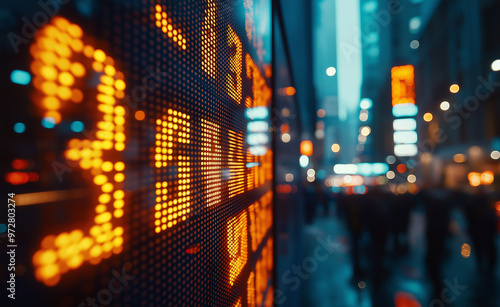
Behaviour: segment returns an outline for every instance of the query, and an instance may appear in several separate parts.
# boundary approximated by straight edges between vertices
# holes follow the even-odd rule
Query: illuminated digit
[[[190,141],[190,116],[186,114],[172,109],[168,109],[167,114],[161,119],[157,119],[156,123],[155,162],[155,167],[165,174],[177,173],[175,182],[161,181],[156,182],[155,227],[155,232],[158,233],[177,224],[177,223],[185,220],[191,211],[191,181],[190,176],[191,167],[190,156],[183,154],[183,150]]]
[[[215,78],[216,74],[216,34],[215,27],[216,29],[215,12],[215,4],[213,0],[207,0],[207,7],[204,13],[204,18],[202,30],[202,68],[211,78]]]
[[[255,273],[252,271],[251,271],[248,278],[247,283],[247,300],[248,306],[256,306],[255,298],[256,294],[255,283]]]
[[[245,188],[245,158],[243,155],[243,137],[241,133],[237,133],[231,130],[229,130],[228,134],[229,144],[228,161],[228,165],[230,173],[229,188],[229,198],[233,197],[244,192]]]
[[[94,133],[87,133],[87,139],[71,139],[68,143],[68,148],[65,154],[66,158],[75,162],[93,177],[93,182],[98,190],[94,194],[95,213],[94,224],[86,234],[79,229],[45,237],[41,243],[41,249],[34,254],[33,259],[36,278],[50,286],[57,284],[62,274],[69,270],[79,268],[85,260],[95,265],[103,259],[121,252],[123,243],[123,228],[115,226],[124,213],[124,193],[122,188],[125,177],[124,172],[125,164],[119,160],[119,153],[125,149],[125,109],[116,102],[124,96],[125,83],[123,74],[115,69],[114,60],[102,51],[84,43],[82,39],[83,33],[80,27],[61,17],[54,17],[50,23],[37,32],[35,42],[31,47],[30,51],[34,58],[31,68],[35,76],[34,85],[38,91],[39,103],[44,112],[45,119],[59,123],[62,117],[60,110],[65,104],[82,102],[84,93],[90,90],[85,88],[86,81],[85,77],[89,78],[95,74],[99,79],[96,97],[97,113],[101,118]]]
[[[201,165],[203,174],[203,180],[205,184],[206,206],[208,207],[221,203],[222,185],[221,171],[222,165],[220,138],[220,126],[203,119],[201,120],[202,134]]]
[[[246,75],[248,79],[252,80],[252,93],[253,98],[247,97],[244,104],[248,107],[268,107],[270,102],[272,93],[261,74],[260,71],[253,61],[250,55],[246,54],[245,58],[246,68]],[[273,174],[271,169],[272,163],[272,151],[266,149],[265,154],[256,157],[249,152],[247,152],[247,163],[255,164],[255,166],[250,169],[247,182],[247,190],[259,187],[264,184],[266,180],[271,180],[269,173]],[[264,146],[256,146],[260,148]]]
[[[248,253],[247,214],[245,210],[237,216],[230,219],[227,224],[227,237],[230,269],[229,272],[229,277],[230,285],[232,286],[246,263],[248,258]]]
[[[273,256],[273,241],[271,236],[262,250],[261,257],[257,262],[255,267],[256,275],[255,290],[256,288],[256,301],[265,306],[273,306],[273,292],[271,286],[268,290],[269,280],[272,276]]]
[[[256,202],[249,207],[250,227],[250,232],[252,239],[252,251],[256,251],[259,245],[262,241],[272,225],[272,193],[273,192],[269,191]]]
[[[172,19],[168,17],[167,13],[163,10],[161,5],[157,4],[155,7],[155,17],[156,21],[155,23],[157,27],[161,29],[163,33],[166,33],[168,37],[172,39],[180,47],[184,50],[186,50],[187,41],[185,37],[181,33],[181,29],[177,28],[176,30],[172,24]]]
[[[253,104],[254,107],[263,106],[267,106],[269,105],[272,93],[261,74],[260,71],[253,61],[250,55],[246,54],[245,58],[246,66],[246,74],[248,79],[252,80]]]
[[[247,170],[247,191],[256,188],[256,177],[258,161],[258,156],[255,156],[251,154],[249,150],[248,149],[246,154],[247,164],[249,164],[253,166]]]
[[[230,57],[229,61],[231,73],[227,75],[226,85],[228,89],[229,96],[237,103],[240,104],[242,99],[242,66],[243,62],[242,53],[242,44],[239,38],[232,28],[228,25],[227,35],[228,45],[235,48],[235,53]]]

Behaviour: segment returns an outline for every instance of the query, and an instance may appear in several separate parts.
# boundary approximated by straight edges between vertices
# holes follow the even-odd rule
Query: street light
[[[333,67],[328,67],[326,70],[326,74],[331,77],[335,75],[336,73],[336,69]]]
[[[491,65],[491,69],[494,71],[500,71],[500,59],[496,59],[498,60],[493,61]]]
[[[460,89],[459,85],[457,84],[452,84],[449,89],[451,93],[457,93]]]
[[[337,153],[340,151],[340,145],[336,143],[334,143],[331,147],[332,152]]]

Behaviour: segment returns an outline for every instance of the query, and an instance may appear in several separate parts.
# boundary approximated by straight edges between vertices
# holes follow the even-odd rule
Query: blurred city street
[[[337,207],[334,202],[330,202],[330,210],[325,216],[323,208],[319,207],[314,221],[304,229],[306,246],[304,253],[305,257],[314,255],[314,251],[318,245],[318,238],[332,237],[334,252],[328,259],[318,262],[318,267],[310,272],[298,291],[303,291],[301,306],[330,306],[353,307],[386,306],[406,307],[421,306],[454,306],[458,307],[479,306],[498,306],[499,292],[500,270],[497,266],[494,272],[479,272],[477,268],[477,254],[473,253],[466,259],[462,254],[462,244],[472,241],[466,230],[467,225],[463,211],[456,209],[451,213],[450,234],[445,243],[446,256],[442,268],[442,288],[435,296],[431,296],[433,286],[426,273],[425,215],[421,207],[411,212],[408,230],[408,248],[399,252],[393,242],[387,242],[382,281],[378,286],[375,282],[376,277],[370,267],[373,246],[368,232],[363,234],[361,240],[363,245],[360,258],[361,273],[354,276],[353,261],[350,255],[352,244],[347,226],[338,215]],[[497,253],[500,240],[496,237]],[[446,290],[444,300],[441,296],[443,290]]]

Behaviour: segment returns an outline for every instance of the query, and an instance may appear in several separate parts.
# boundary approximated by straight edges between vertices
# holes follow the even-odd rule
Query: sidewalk
[[[466,232],[466,222],[463,213],[458,210],[453,211],[451,224],[452,234],[445,245],[448,251],[447,260],[442,267],[444,296],[432,297],[432,286],[426,274],[425,259],[425,220],[423,212],[415,211],[411,216],[409,231],[409,251],[402,256],[392,252],[392,247],[389,241],[384,261],[385,275],[380,287],[376,288],[373,282],[373,275],[370,271],[370,259],[366,249],[361,252],[360,264],[365,269],[359,280],[353,279],[353,270],[349,250],[349,234],[344,223],[333,213],[326,217],[319,211],[313,223],[305,228],[305,255],[312,255],[317,245],[317,238],[331,236],[337,247],[332,255],[326,261],[318,262],[318,266],[302,284],[302,306],[330,307],[335,306],[345,307],[394,306],[400,307],[421,306],[453,306],[458,307],[481,306],[500,306],[500,296],[499,289],[500,270],[498,265],[495,273],[489,278],[477,272],[474,249],[469,258],[464,258],[461,253],[462,243],[472,244]],[[366,236],[362,239],[367,243],[370,237]],[[500,243],[497,237],[497,250]]]

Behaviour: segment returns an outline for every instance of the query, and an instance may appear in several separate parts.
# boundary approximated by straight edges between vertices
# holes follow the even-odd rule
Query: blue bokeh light
[[[26,129],[26,125],[24,123],[18,122],[14,124],[13,128],[16,133],[21,133],[25,132]]]
[[[41,122],[43,127],[49,129],[51,129],[55,127],[56,123],[55,119],[51,117],[44,117]]]
[[[13,70],[11,73],[10,77],[12,82],[18,84],[23,85],[27,85],[31,81],[31,77],[29,73],[21,70]]]
[[[75,121],[71,123],[70,128],[73,132],[82,132],[84,128],[84,124],[80,121]]]

